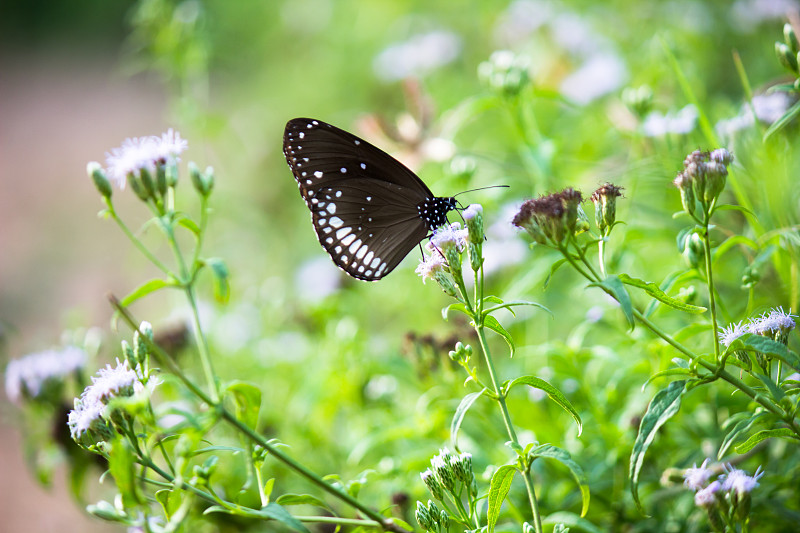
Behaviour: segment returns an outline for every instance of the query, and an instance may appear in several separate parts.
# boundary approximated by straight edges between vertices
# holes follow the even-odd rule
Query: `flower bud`
[[[629,87],[623,90],[622,95],[622,100],[624,104],[635,115],[640,118],[644,117],[648,114],[652,107],[653,99],[653,89],[646,85],[643,85],[637,88]]]
[[[121,349],[124,357],[126,361],[128,361],[130,367],[135,368],[137,364],[136,356],[133,349],[130,345],[126,340],[121,340]]]
[[[138,331],[135,331],[133,337],[135,362],[146,368],[149,355],[149,350],[146,342],[142,338]],[[153,339],[153,330],[151,324],[144,320],[140,325],[139,330],[152,341]],[[132,369],[136,366],[132,364]]]
[[[419,475],[434,498],[441,501],[444,499],[444,495],[443,490],[441,484],[437,480],[433,472],[429,469],[426,470]]]
[[[427,507],[421,502],[417,500],[417,507],[415,513],[415,517],[417,521],[421,528],[429,532],[433,527],[431,520],[430,514]]]
[[[130,184],[131,188],[137,196],[141,200],[145,202],[150,199],[150,195],[147,190],[143,185],[140,176],[133,172],[129,172],[127,175],[127,182]]]
[[[192,161],[188,165],[191,180],[194,187],[202,196],[206,197],[210,195],[214,185],[214,172],[212,167],[207,167],[205,173],[202,173],[196,165]]]
[[[798,40],[791,24],[789,23],[785,23],[783,29],[784,41],[788,48],[793,52],[797,53],[800,49],[800,44],[798,44]]]
[[[440,531],[444,533],[448,531],[450,523],[450,518],[448,514],[445,510],[441,510],[439,519],[439,523]]]
[[[156,185],[153,177],[150,172],[146,167],[142,167],[139,171],[139,175],[141,182],[142,187],[145,192],[149,198],[154,198],[156,195]]]
[[[529,61],[527,57],[507,50],[500,50],[492,53],[488,61],[482,62],[478,69],[478,75],[481,80],[492,89],[504,96],[516,96],[530,83],[529,66]]]
[[[703,241],[699,234],[694,233],[686,239],[683,255],[687,262],[692,268],[699,269],[704,266],[705,253],[705,249]]]
[[[474,158],[469,156],[456,156],[451,159],[449,170],[451,174],[465,182],[467,182],[475,173],[477,165]]]
[[[479,204],[472,204],[464,210],[463,215],[468,231],[468,242],[476,244],[482,244],[484,240],[483,207]]]
[[[103,169],[98,162],[91,162],[87,164],[87,173],[92,179],[97,189],[103,197],[108,198],[112,197],[112,189]]]
[[[442,452],[439,456],[435,456],[431,461],[431,465],[437,481],[440,483],[442,487],[448,491],[454,491],[456,478],[449,461],[449,453]]]
[[[602,235],[606,235],[608,230],[614,225],[616,214],[616,198],[623,195],[619,192],[623,189],[610,183],[606,183],[595,191],[590,198],[595,205],[595,222]]]
[[[157,164],[156,169],[155,184],[158,195],[163,198],[166,194],[167,190],[166,164]]]
[[[783,43],[775,42],[775,52],[779,61],[786,69],[791,71],[796,74],[798,73],[798,61],[795,53],[793,53],[787,45]]]

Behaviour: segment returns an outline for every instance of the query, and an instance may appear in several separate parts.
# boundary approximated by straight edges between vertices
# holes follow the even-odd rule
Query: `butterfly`
[[[436,197],[418,176],[397,160],[361,138],[322,121],[305,118],[294,118],[286,124],[283,142],[283,151],[303,198],[311,212],[312,223],[320,243],[338,267],[354,278],[367,281],[377,281],[389,274],[403,260],[405,256],[435,229],[447,223],[447,214],[459,205],[454,197]]]

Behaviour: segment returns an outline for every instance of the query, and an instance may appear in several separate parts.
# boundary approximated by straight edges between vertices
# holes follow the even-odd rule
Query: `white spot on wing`
[[[337,239],[341,239],[345,237],[347,234],[351,232],[351,228],[349,227],[344,227],[337,230],[336,235]]]
[[[299,138],[302,139],[303,139],[305,134],[303,133],[305,132],[300,132],[299,134]]]
[[[334,228],[338,228],[342,226],[343,222],[339,217],[333,216],[335,217],[331,217],[330,221],[330,225],[334,227]]]
[[[321,178],[323,176],[323,172],[321,171],[316,171],[315,170],[314,175],[317,178]]]
[[[354,241],[356,237],[355,234],[350,234],[345,237],[345,238],[341,240],[342,244],[348,246]]]
[[[327,211],[331,214],[334,214],[336,211],[336,204],[332,203],[329,203],[327,207]]]
[[[347,172],[347,169],[345,167],[341,167],[343,168],[340,168],[340,172],[343,173],[343,174]]]
[[[360,166],[362,169],[366,169],[366,165],[365,163],[361,163]]]

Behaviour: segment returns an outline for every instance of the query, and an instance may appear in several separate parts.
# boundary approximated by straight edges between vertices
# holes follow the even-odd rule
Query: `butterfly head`
[[[457,209],[458,203],[454,197],[433,197],[422,201],[417,206],[418,214],[424,221],[428,229],[431,231],[443,225],[447,224],[447,214],[451,211]]]

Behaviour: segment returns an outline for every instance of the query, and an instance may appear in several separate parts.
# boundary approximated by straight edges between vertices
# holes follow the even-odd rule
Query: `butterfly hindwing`
[[[383,151],[345,131],[318,120],[301,118],[288,121],[284,136],[284,154],[310,211],[318,239],[336,265],[355,278],[374,282],[391,272],[402,260],[432,229],[445,221],[447,211],[454,208],[454,200],[447,198],[435,198],[425,184],[409,169]]]

